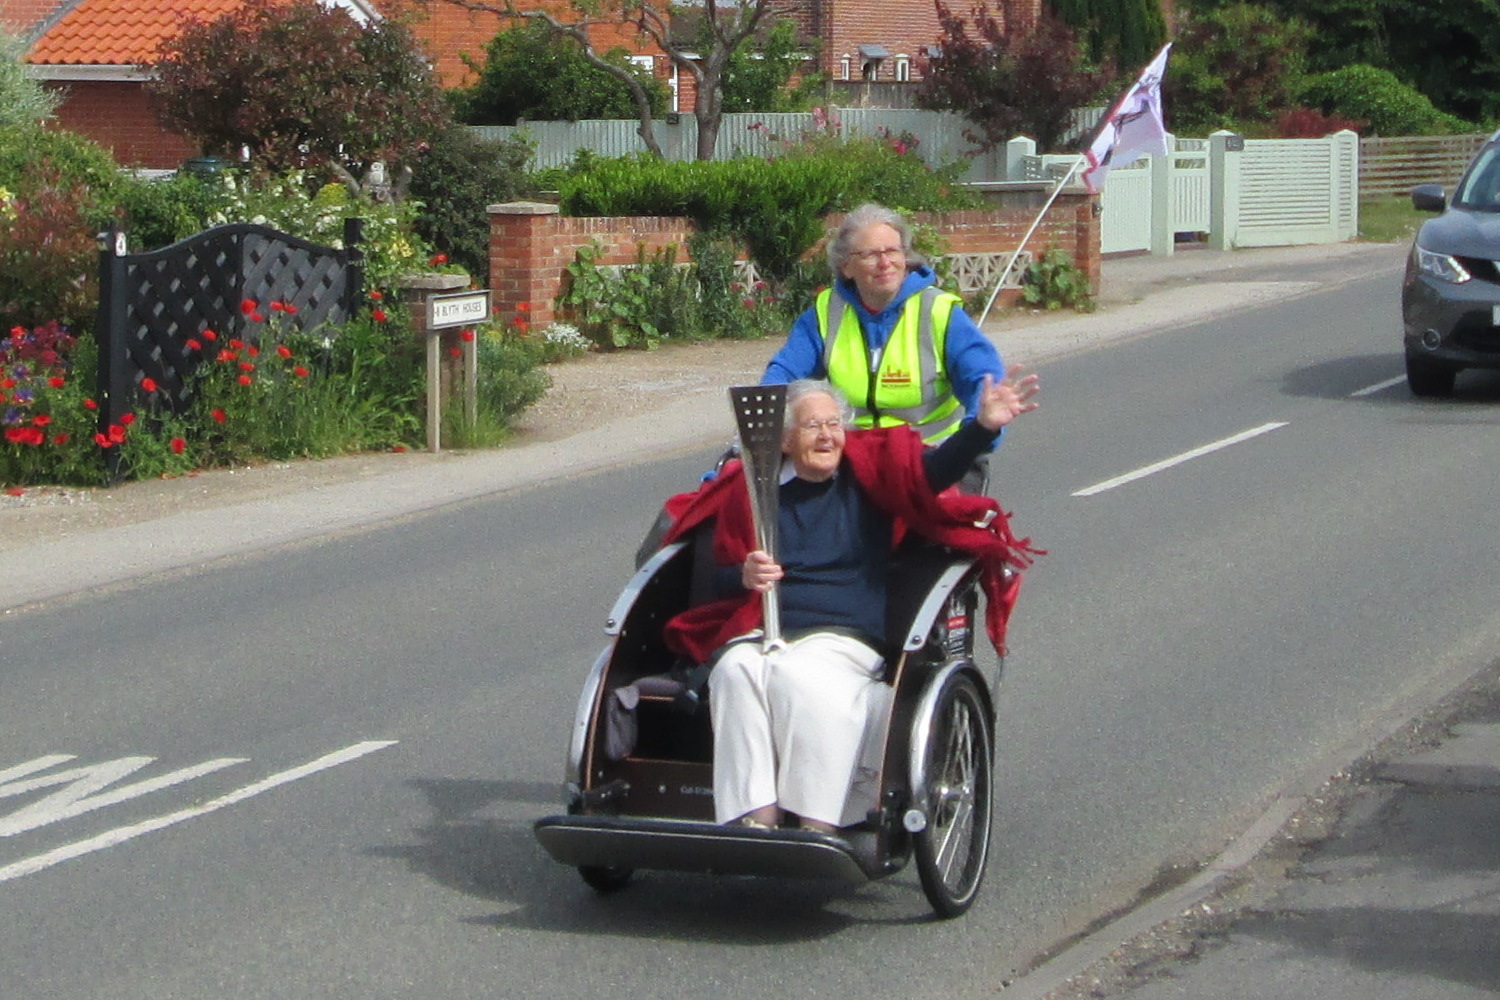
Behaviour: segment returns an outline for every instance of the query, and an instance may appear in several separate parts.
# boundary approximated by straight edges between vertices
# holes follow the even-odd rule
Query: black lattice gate
[[[139,407],[142,379],[150,377],[157,386],[157,399],[178,413],[191,403],[191,376],[202,357],[187,345],[206,328],[253,343],[264,325],[252,322],[240,308],[247,299],[266,311],[272,301],[296,307],[278,317],[280,323],[303,331],[325,324],[335,327],[357,312],[363,293],[361,219],[346,219],[343,250],[317,245],[265,226],[239,223],[208,230],[160,250],[127,254],[123,232],[112,230],[100,255],[100,303],[96,327],[99,345],[98,389],[101,433]],[[115,449],[105,449],[111,479],[117,472]]]

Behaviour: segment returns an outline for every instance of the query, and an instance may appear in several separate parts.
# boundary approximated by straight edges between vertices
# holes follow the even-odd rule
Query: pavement
[[[1128,996],[1135,1000],[1295,997],[1445,1000],[1500,993],[1500,666],[1444,683],[1390,714],[1379,745],[1346,748],[1289,780],[1262,817],[1219,856],[1134,909],[1102,923],[999,991],[1009,1000]],[[78,521],[76,504],[0,496],[0,613],[284,545],[307,542],[452,504],[724,441],[733,433],[723,387],[752,379],[776,345],[751,343],[731,350],[666,350],[619,365],[630,374],[607,386],[608,394],[637,404],[557,435],[483,453],[391,457],[322,465],[291,479],[208,474],[191,482],[195,503],[178,508],[135,502],[108,518]],[[983,323],[1008,361],[1044,371],[1045,362],[1380,273],[1399,275],[1403,246],[1352,243],[1223,252],[1194,248],[1163,257],[1121,257],[1104,261],[1099,310],[1091,314],[1008,311]],[[560,377],[562,399],[569,405],[592,398]],[[1397,317],[1391,318],[1391,350],[1397,352]],[[606,372],[608,357],[589,362]]]

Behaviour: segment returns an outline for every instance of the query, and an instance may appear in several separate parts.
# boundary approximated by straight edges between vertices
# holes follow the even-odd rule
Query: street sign
[[[490,292],[485,290],[431,296],[428,300],[428,318],[427,327],[429,331],[484,322],[490,316]]]

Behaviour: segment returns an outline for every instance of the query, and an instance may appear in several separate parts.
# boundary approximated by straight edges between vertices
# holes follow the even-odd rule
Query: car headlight
[[[1414,246],[1414,261],[1418,270],[1443,281],[1456,284],[1465,282],[1471,279],[1471,274],[1457,259],[1450,255],[1433,252],[1418,246]]]

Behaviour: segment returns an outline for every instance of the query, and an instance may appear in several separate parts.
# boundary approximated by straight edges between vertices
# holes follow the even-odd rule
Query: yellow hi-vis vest
[[[944,362],[947,330],[952,309],[962,302],[958,296],[929,287],[906,301],[882,351],[870,352],[853,307],[830,288],[820,292],[815,305],[823,343],[822,361],[829,380],[843,392],[856,412],[856,426],[864,429],[905,423],[914,426],[927,446],[936,445],[952,435],[964,420],[964,409],[953,393]]]

